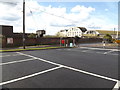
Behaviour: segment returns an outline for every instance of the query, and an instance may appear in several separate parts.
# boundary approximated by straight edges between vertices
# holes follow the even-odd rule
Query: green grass
[[[20,49],[14,49],[4,50],[0,50],[0,52],[4,52],[17,51],[21,51],[34,50],[39,50],[50,49],[61,48],[63,47],[44,47],[42,48],[32,48]]]

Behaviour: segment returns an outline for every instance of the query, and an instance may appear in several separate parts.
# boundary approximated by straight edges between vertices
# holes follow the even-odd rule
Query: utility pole
[[[114,40],[115,38],[115,34],[116,36],[115,31],[115,27],[114,30]]]
[[[23,49],[25,49],[25,0],[23,0]]]
[[[117,29],[117,33],[116,37],[118,40],[119,33]]]

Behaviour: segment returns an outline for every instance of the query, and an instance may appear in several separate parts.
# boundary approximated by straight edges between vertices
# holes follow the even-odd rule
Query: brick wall
[[[60,38],[46,38],[42,37],[44,38],[36,38],[38,39],[34,38],[26,38],[25,45],[46,45],[44,44],[49,45],[47,44],[54,45],[59,45],[60,43]],[[7,38],[3,38],[2,41],[2,46],[3,48],[8,47],[13,47],[22,46],[23,45],[23,41],[22,38],[13,38],[13,44],[7,44]],[[102,39],[98,38],[81,38],[83,39],[79,39],[79,43],[89,43],[102,42]],[[69,44],[71,39],[72,40],[75,38],[63,38],[61,39],[66,40],[67,43],[67,39]]]
[[[93,43],[102,42],[102,39],[100,38],[83,38],[79,40],[79,43]]]
[[[46,38],[42,37],[44,38],[37,38],[37,44],[59,44],[60,42],[60,38]]]

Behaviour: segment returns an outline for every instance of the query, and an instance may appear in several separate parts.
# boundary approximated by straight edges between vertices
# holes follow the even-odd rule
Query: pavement
[[[25,46],[25,48],[39,48],[48,47],[59,46],[57,45],[37,45],[35,46]],[[23,46],[19,46],[21,47],[12,47],[4,48],[0,48],[0,50],[4,50],[13,49],[23,49]]]
[[[63,48],[55,49],[43,50],[31,51],[11,52],[7,52],[1,53],[2,62],[1,60],[0,65],[1,67],[2,65],[2,82],[0,82],[0,86],[4,88],[8,88],[9,90],[13,90],[13,88],[85,88],[89,89],[90,88],[95,89],[102,88],[100,89],[106,88],[110,90],[116,90],[119,86],[120,88],[120,82],[118,79],[118,56],[120,52],[118,49],[109,49],[99,48],[83,47],[80,47],[76,48]]]
[[[64,48],[59,46],[59,45],[39,45],[35,46],[25,46],[25,48],[24,50],[22,45],[22,47],[14,47],[4,48],[0,48],[0,52],[9,52],[14,51],[12,52],[17,51],[23,51],[34,50],[38,50],[51,49],[62,48]]]
[[[107,48],[116,49],[120,49],[120,46],[118,44],[114,43],[109,43],[105,44],[105,45],[104,47],[103,43],[87,43],[85,44],[80,44],[78,45],[84,47],[88,47],[101,48]]]
[[[48,49],[61,48],[66,48],[66,47],[60,47],[60,45],[39,45],[35,46],[25,46],[25,49],[23,49],[22,45],[21,47],[9,48],[0,48],[0,52],[3,51],[1,52],[6,51],[22,51],[31,50],[35,50]],[[120,49],[120,46],[119,45],[114,43],[106,44],[105,43],[105,47],[102,43],[84,43],[86,44],[81,43],[80,42],[79,47],[87,47],[100,48],[104,48],[108,49],[106,48],[113,49]],[[68,48],[70,47],[67,47],[67,49]],[[77,45],[76,47],[78,47]]]

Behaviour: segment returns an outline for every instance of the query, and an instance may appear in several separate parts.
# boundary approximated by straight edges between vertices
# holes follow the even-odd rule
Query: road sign
[[[13,38],[7,38],[7,44],[13,44]]]

